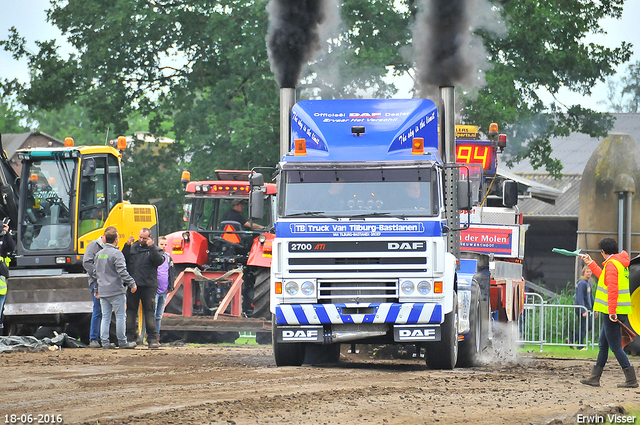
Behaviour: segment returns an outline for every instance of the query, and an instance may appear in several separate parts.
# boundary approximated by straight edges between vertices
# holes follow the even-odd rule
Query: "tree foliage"
[[[585,34],[602,32],[600,21],[607,17],[620,18],[624,0],[608,0],[596,2],[583,2],[561,1],[547,2],[511,0],[503,0],[494,3],[501,7],[501,13],[508,25],[508,33],[502,38],[486,33],[482,34],[493,67],[486,72],[487,85],[466,100],[465,119],[487,127],[489,122],[497,122],[508,134],[511,145],[512,160],[517,162],[527,157],[535,168],[543,167],[552,174],[559,175],[562,167],[558,160],[553,158],[549,141],[551,137],[566,136],[572,132],[581,132],[594,137],[604,136],[613,125],[613,117],[575,105],[564,105],[557,100],[546,105],[538,94],[544,90],[555,97],[562,87],[588,96],[594,84],[615,73],[615,67],[629,59],[631,44],[624,42],[614,50],[592,43],[586,44],[583,40]]]
[[[145,130],[159,137],[172,131],[176,141],[168,154],[146,156],[140,150],[140,163],[127,164],[127,188],[134,202],[144,202],[175,190],[179,168],[188,168],[196,179],[211,178],[215,168],[242,168],[275,165],[279,156],[279,91],[270,68],[265,41],[268,27],[267,0],[51,0],[49,19],[67,36],[79,53],[62,59],[52,41],[39,41],[39,51],[33,54],[24,49],[25,42],[14,29],[0,45],[18,57],[27,57],[33,74],[29,85],[20,86],[15,82],[4,82],[5,87],[12,86],[30,108],[50,111],[75,102],[86,114],[86,121],[96,130],[116,135],[132,133],[131,117],[137,114],[150,120]],[[557,176],[562,166],[553,159],[548,138],[580,131],[598,137],[611,127],[611,117],[575,105],[545,104],[537,94],[544,89],[555,96],[562,87],[588,95],[593,84],[613,74],[615,67],[629,58],[630,44],[624,43],[614,50],[582,41],[588,32],[599,32],[601,19],[620,16],[624,0],[579,1],[493,0],[493,5],[507,25],[505,35],[479,29],[492,67],[486,71],[486,86],[462,96],[464,121],[484,126],[497,121],[510,137],[513,161],[528,157],[535,167],[542,166]],[[332,98],[362,96],[389,97],[397,91],[385,78],[388,73],[415,75],[415,63],[411,60],[412,24],[421,2],[417,0],[340,0],[340,20],[335,20],[335,32],[326,34],[327,44],[303,73],[300,86],[302,97]]]
[[[627,69],[627,73],[621,77],[618,81],[612,79],[608,80],[608,104],[609,108],[612,112],[625,113],[636,113],[640,112],[640,60],[634,63],[629,65]],[[607,104],[605,101],[599,103]]]

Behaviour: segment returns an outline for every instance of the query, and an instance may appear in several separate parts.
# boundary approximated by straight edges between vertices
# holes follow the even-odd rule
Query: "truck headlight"
[[[285,291],[288,295],[293,296],[297,294],[299,290],[299,287],[297,283],[293,281],[290,281],[285,284]]]
[[[315,286],[313,282],[309,281],[305,281],[301,286],[301,291],[303,295],[308,296],[312,295],[315,291]]]
[[[401,290],[404,295],[409,295],[413,293],[415,288],[413,282],[409,281],[405,281],[401,283]]]
[[[428,295],[431,290],[431,286],[429,282],[427,281],[422,281],[418,283],[417,288],[418,293],[422,295]]]

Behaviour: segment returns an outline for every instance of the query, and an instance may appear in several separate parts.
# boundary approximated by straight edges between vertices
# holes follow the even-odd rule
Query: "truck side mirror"
[[[259,173],[254,173],[250,175],[249,181],[251,186],[254,187],[259,187],[264,186],[264,178],[263,174]]]
[[[512,180],[507,180],[503,182],[503,205],[506,207],[512,207],[517,205],[518,201],[518,183]]]
[[[264,215],[264,196],[262,191],[258,190],[256,191],[251,191],[249,200],[250,204],[251,218],[254,219],[262,219]]]
[[[471,196],[469,180],[459,180],[457,186],[457,201],[459,210],[469,211],[472,207],[471,202]]]

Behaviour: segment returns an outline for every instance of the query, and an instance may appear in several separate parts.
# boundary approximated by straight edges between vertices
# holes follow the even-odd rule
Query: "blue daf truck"
[[[313,100],[297,102],[290,110],[290,148],[283,156],[277,171],[278,196],[271,276],[271,300],[273,349],[276,365],[283,366],[319,362],[338,362],[341,344],[413,344],[424,349],[428,367],[443,369],[477,364],[490,330],[490,286],[489,256],[460,252],[460,209],[470,210],[473,190],[468,166],[460,179],[460,168],[443,160],[444,142],[439,137],[438,107],[428,99],[404,100]]]

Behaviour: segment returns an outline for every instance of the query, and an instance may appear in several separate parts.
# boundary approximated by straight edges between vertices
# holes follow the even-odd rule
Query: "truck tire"
[[[474,286],[471,294],[470,317],[470,329],[468,337],[463,341],[459,341],[459,351],[457,367],[472,367],[480,365],[480,357],[483,346],[482,321],[481,305],[479,297],[479,292],[478,288]]]
[[[305,358],[305,344],[301,343],[281,343],[277,341],[275,317],[272,317],[272,343],[274,359],[277,366],[301,366]]]
[[[310,365],[333,364],[339,363],[340,355],[340,343],[335,344],[330,344],[326,345],[316,344],[307,344],[305,348],[305,358],[303,363]]]
[[[453,300],[453,309],[450,313],[445,315],[445,319],[441,326],[441,341],[430,343],[426,345],[426,363],[432,369],[445,369],[449,370],[454,369],[457,362],[458,352],[458,335],[457,331],[458,313],[458,306],[457,297],[454,293]]]
[[[254,289],[253,294],[253,312],[252,317],[257,318],[268,318],[271,316],[270,309],[270,269],[266,268],[261,268],[255,275]]]

